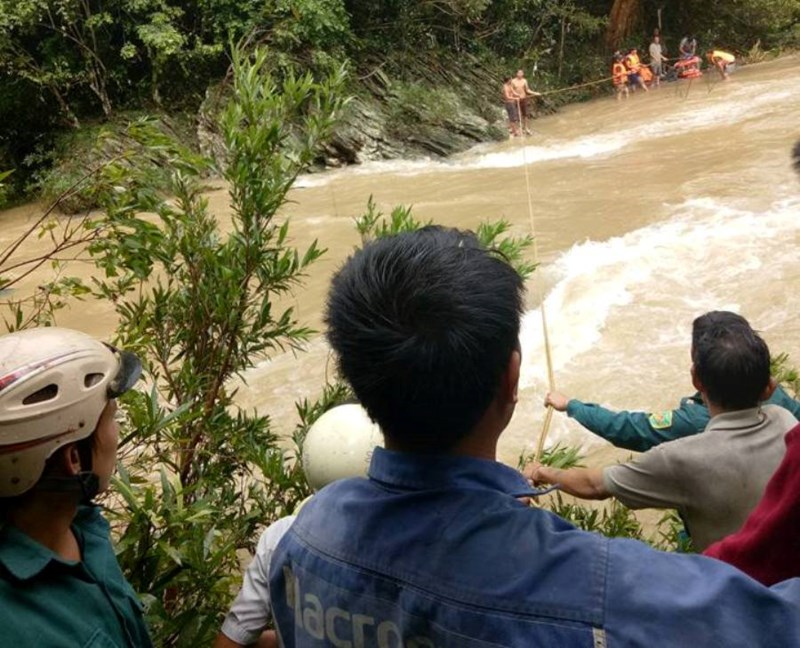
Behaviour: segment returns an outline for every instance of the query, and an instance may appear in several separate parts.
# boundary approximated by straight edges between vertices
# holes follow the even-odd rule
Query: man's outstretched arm
[[[579,498],[599,500],[607,498],[611,495],[605,487],[603,477],[603,469],[588,469],[582,468],[560,469],[543,466],[539,464],[532,464],[524,470],[525,476],[532,480],[534,484],[547,484],[558,485],[562,491]]]
[[[546,395],[545,405],[565,413],[590,431],[620,448],[642,452],[662,443],[701,432],[709,420],[707,410],[699,405],[685,404],[678,409],[659,413],[650,413],[630,411],[615,412],[598,405],[570,398],[560,392],[551,392]]]

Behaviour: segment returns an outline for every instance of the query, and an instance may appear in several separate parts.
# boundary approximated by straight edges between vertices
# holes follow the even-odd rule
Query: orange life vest
[[[627,83],[627,70],[624,64],[620,62],[621,63],[614,63],[612,68],[613,84],[616,85],[621,85]]]

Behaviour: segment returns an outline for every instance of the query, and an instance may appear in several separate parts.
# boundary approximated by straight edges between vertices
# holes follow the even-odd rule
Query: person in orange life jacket
[[[729,79],[728,66],[735,63],[735,56],[727,52],[719,50],[709,50],[706,54],[707,61],[716,68],[721,76],[722,80],[726,81]]]
[[[648,91],[647,86],[642,76],[642,68],[637,49],[633,47],[629,52],[624,61],[629,73],[628,77],[631,84],[634,88],[637,85]]]
[[[615,54],[612,66],[612,81],[615,89],[616,99],[619,101],[622,97],[623,93],[626,98],[629,96],[628,79],[628,72],[620,54]]]

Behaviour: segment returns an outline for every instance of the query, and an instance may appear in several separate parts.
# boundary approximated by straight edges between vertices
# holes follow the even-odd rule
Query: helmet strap
[[[34,488],[37,490],[66,493],[81,493],[81,503],[90,503],[99,491],[99,479],[97,475],[90,471],[83,471],[78,474],[70,477],[44,477],[39,480]]]
[[[76,444],[82,468],[81,472],[76,475],[68,477],[44,477],[40,479],[35,488],[41,490],[56,492],[78,492],[82,494],[81,503],[90,503],[99,492],[99,477],[91,471],[93,466],[92,449],[94,434],[90,436],[80,440]]]

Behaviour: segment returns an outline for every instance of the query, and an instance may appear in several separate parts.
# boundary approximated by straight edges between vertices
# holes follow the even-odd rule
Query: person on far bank
[[[628,71],[628,79],[634,92],[637,86],[641,87],[647,93],[648,88],[642,72],[642,65],[636,48],[631,48],[623,60]]]
[[[612,82],[614,86],[617,101],[621,101],[623,94],[626,99],[629,97],[628,78],[628,71],[623,61],[621,54],[616,53],[614,57],[612,67]]]
[[[311,498],[272,555],[269,584],[276,627],[282,648],[313,648],[321,646],[433,648],[625,647],[758,646],[768,637],[771,645],[791,646],[800,634],[800,579],[767,589],[730,566],[708,558],[657,551],[643,543],[584,532],[550,512],[525,505],[520,498],[538,495],[518,471],[497,461],[497,447],[518,402],[520,366],[519,322],[524,308],[524,282],[501,254],[483,247],[473,233],[436,227],[375,240],[353,254],[335,274],[326,304],[327,338],[337,357],[340,373],[384,434],[386,449],[375,448],[367,477],[334,482]]]
[[[695,37],[691,35],[685,35],[680,42],[679,47],[680,55],[682,59],[691,59],[697,56],[697,41]]]
[[[663,65],[664,61],[664,53],[661,45],[660,36],[655,35],[649,47],[650,65],[656,86],[660,86],[660,80],[664,73]]]
[[[556,484],[566,493],[585,499],[605,499],[612,496],[631,509],[655,508],[675,509],[679,512],[696,549],[702,551],[712,543],[738,530],[761,499],[767,483],[785,455],[784,436],[798,421],[787,409],[774,405],[759,405],[768,399],[775,387],[770,375],[770,359],[768,345],[748,326],[730,326],[710,323],[703,326],[703,332],[693,345],[692,381],[707,405],[711,418],[704,433],[662,444],[626,463],[598,469],[579,468],[563,470],[534,465],[525,471],[535,483]]]
[[[78,331],[56,328],[38,328],[0,336],[0,582],[2,645],[18,647],[150,648],[152,644],[144,621],[142,604],[120,570],[110,539],[110,528],[92,499],[107,489],[116,464],[118,439],[116,398],[132,387],[141,373],[141,364],[134,354],[114,349]]]
[[[524,75],[524,71],[520,69],[516,72],[516,76],[511,81],[511,85],[516,95],[519,102],[519,109],[524,135],[531,135],[530,126],[530,120],[531,116],[530,103],[532,97],[541,96],[540,93],[532,91]]]
[[[729,66],[735,63],[735,57],[733,54],[720,50],[709,50],[706,54],[708,62],[716,68],[719,73],[722,80],[726,82],[729,78],[728,67]]]
[[[660,29],[657,26],[653,31],[653,42],[657,37],[661,48],[661,52],[664,57],[666,57],[668,53],[666,43]]]
[[[511,82],[512,78],[510,76],[504,78],[502,93],[502,97],[508,120],[508,128],[512,137],[520,136],[520,122],[519,101],[515,91]]]
[[[546,395],[545,406],[552,406],[556,411],[564,412],[588,430],[620,448],[643,452],[662,443],[697,434],[705,429],[710,419],[709,411],[700,393],[682,398],[677,409],[656,412],[634,411],[614,411],[593,403],[571,398],[560,392],[551,392]],[[709,326],[750,326],[746,319],[735,313],[724,311],[713,311],[694,321],[692,329],[692,349]],[[766,403],[780,406],[790,411],[796,418],[800,419],[800,402],[793,398],[780,386],[776,385]]]

